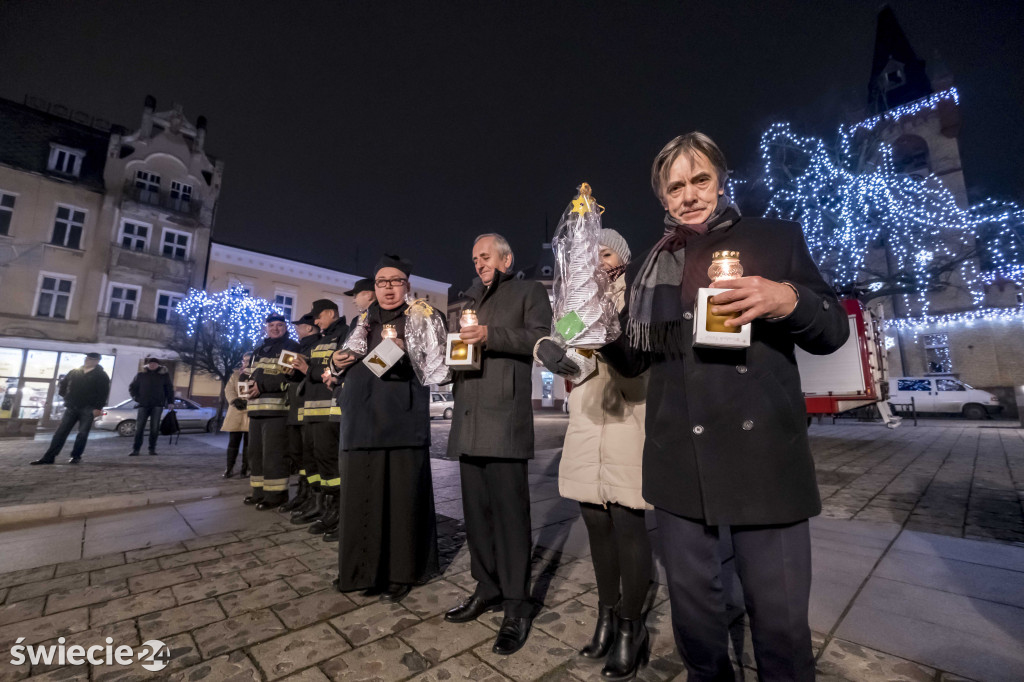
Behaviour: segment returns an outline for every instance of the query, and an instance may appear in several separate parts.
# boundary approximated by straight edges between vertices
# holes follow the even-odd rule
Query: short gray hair
[[[698,131],[693,131],[676,137],[663,147],[655,159],[651,171],[651,185],[656,196],[661,201],[663,188],[670,168],[677,158],[685,153],[692,161],[694,154],[699,154],[707,158],[715,170],[718,177],[719,187],[724,189],[728,176],[728,171],[725,156],[716,143],[707,135]]]
[[[508,256],[512,257],[512,263],[514,263],[514,255],[511,247],[508,241],[501,235],[497,233],[484,233],[476,237],[474,241],[474,246],[481,240],[489,237],[494,239],[495,244],[497,248],[499,257],[502,258]]]

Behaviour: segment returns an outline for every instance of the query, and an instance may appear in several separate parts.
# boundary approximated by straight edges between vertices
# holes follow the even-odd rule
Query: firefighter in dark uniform
[[[299,344],[302,361],[298,361],[293,365],[294,369],[289,375],[290,382],[289,386],[288,445],[289,472],[293,473],[297,472],[299,477],[297,494],[280,508],[280,512],[292,512],[307,501],[309,497],[308,471],[305,466],[306,451],[312,448],[311,436],[303,426],[302,420],[304,403],[303,392],[305,378],[304,367],[304,358],[308,358],[313,348],[320,340],[320,331],[311,315],[308,314],[293,322],[300,337]]]
[[[282,350],[298,352],[299,344],[288,337],[287,323],[283,316],[275,313],[266,318],[266,337],[254,352],[251,367],[250,387],[246,396],[248,413],[250,417],[250,445],[249,452],[252,494],[243,501],[261,510],[276,508],[288,500],[289,465],[287,459],[288,378],[285,368],[278,363]]]
[[[340,316],[337,304],[329,299],[320,299],[314,302],[310,314],[322,331],[321,337],[310,353],[308,364],[300,359],[296,366],[305,372],[303,422],[304,428],[312,434],[314,465],[319,476],[322,513],[309,528],[309,532],[324,534],[324,541],[335,541],[338,521],[338,493],[340,482],[338,470],[338,447],[339,425],[330,421],[330,413],[333,402],[331,388],[324,383],[323,376],[332,355],[344,342],[348,332],[345,318]],[[299,514],[294,521],[300,523],[310,516]]]

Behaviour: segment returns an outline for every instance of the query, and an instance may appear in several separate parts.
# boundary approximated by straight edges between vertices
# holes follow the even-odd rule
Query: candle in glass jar
[[[396,339],[398,335],[395,325],[391,324],[384,324],[381,333],[381,339]]]
[[[478,318],[476,312],[471,309],[464,309],[461,314],[460,323],[460,327],[477,326],[478,324]]]
[[[737,279],[743,276],[743,268],[740,262],[740,253],[737,251],[723,251],[714,252],[712,258],[712,262],[708,270],[708,275],[712,282],[719,280]]]

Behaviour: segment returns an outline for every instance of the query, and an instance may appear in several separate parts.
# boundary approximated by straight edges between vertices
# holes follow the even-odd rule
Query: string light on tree
[[[191,289],[175,310],[177,316],[184,322],[187,335],[192,338],[201,326],[208,325],[215,327],[217,335],[226,343],[253,346],[265,337],[265,318],[273,313],[283,314],[283,310],[265,299],[251,297],[242,286],[238,285],[229,289],[212,295],[201,290]],[[287,321],[289,337],[297,340],[297,333],[291,321]]]

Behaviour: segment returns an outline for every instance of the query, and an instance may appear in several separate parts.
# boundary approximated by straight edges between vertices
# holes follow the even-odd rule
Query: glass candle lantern
[[[739,278],[743,276],[743,268],[740,262],[740,253],[737,251],[717,251],[713,253],[712,262],[708,269],[708,276],[712,282],[719,280]]]
[[[398,335],[395,325],[391,324],[384,324],[381,333],[381,339],[396,339]]]
[[[471,309],[463,309],[460,320],[460,327],[476,326],[479,324],[477,315],[475,311]]]

